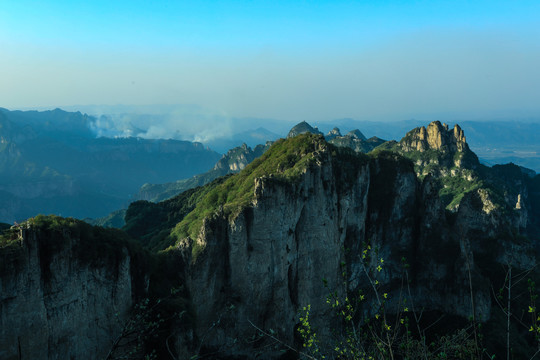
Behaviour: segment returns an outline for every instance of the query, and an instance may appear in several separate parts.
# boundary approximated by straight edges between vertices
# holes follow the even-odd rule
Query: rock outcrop
[[[363,140],[367,140],[363,133],[360,130],[356,129],[354,130],[352,130],[347,133],[346,136],[349,136],[355,139]]]
[[[66,228],[54,234],[25,223],[12,231],[18,238],[17,243],[0,249],[0,359],[88,359],[105,358],[112,347],[114,340],[120,335],[134,303],[136,287],[134,280],[137,267],[127,247],[119,247],[112,258],[101,250],[88,252],[95,255],[102,253],[99,258],[84,258],[81,241]],[[90,246],[100,246],[99,242]]]
[[[384,310],[391,317],[407,306],[423,318],[469,319],[487,324],[500,321],[491,288],[511,266],[518,272],[528,271],[537,265],[535,246],[539,239],[523,237],[524,232],[539,229],[540,177],[531,178],[515,165],[484,168],[469,149],[462,131],[457,126],[451,130],[437,122],[411,131],[400,143],[390,142],[368,155],[327,143],[321,135],[305,134],[275,143],[257,160],[245,165],[249,148],[241,147],[232,168],[243,170],[160,203],[134,202],[126,214],[126,231],[148,248],[161,251],[175,260],[161,263],[156,276],[166,280],[154,290],[170,300],[167,327],[160,328],[161,346],[178,358],[190,358],[193,354],[215,358],[281,358],[284,343],[292,349],[302,349],[297,333],[300,314],[309,306],[311,327],[317,331],[321,351],[332,349],[334,331],[344,325],[328,302],[328,295],[355,300],[357,325],[379,314],[381,305],[376,296],[384,296]],[[89,227],[78,233],[72,227],[53,224],[45,228],[29,223],[12,229],[10,242],[0,241],[0,358],[77,359],[104,357],[121,330],[138,295],[148,290],[148,274],[127,242],[99,240],[99,235],[84,238],[83,234],[110,230]],[[336,136],[333,140],[344,138],[365,142],[358,135]],[[224,159],[219,168],[231,173],[231,163]]]
[[[289,132],[287,136],[287,138],[295,137],[295,136],[306,133],[317,134],[323,135],[322,134],[318,129],[317,127],[313,127],[306,122],[304,121],[303,121],[293,127]]]
[[[342,136],[340,131],[339,128],[335,127],[333,129],[326,134],[325,138],[327,141],[336,137],[340,137]]]
[[[267,142],[266,145],[259,145],[252,149],[245,144],[245,143],[238,147],[234,148],[230,150],[225,154],[222,157],[216,164],[213,169],[219,171],[223,175],[228,173],[232,173],[237,172],[243,169],[256,158],[262,155],[268,148],[272,142]]]
[[[427,128],[423,127],[417,128],[409,132],[399,143],[404,151],[409,151],[414,150],[422,152],[429,150],[435,150],[447,153],[453,153],[457,151],[464,151],[469,150],[463,130],[456,124],[453,129],[449,130],[448,125],[442,124],[438,121],[434,121],[429,124]]]
[[[410,161],[396,154],[383,152],[371,158],[358,157],[353,163],[350,157],[327,147],[314,153],[314,164],[306,168],[298,181],[287,182],[278,177],[268,176],[255,179],[254,199],[251,204],[233,217],[222,212],[205,219],[197,239],[181,243],[180,247],[191,264],[186,275],[197,318],[196,333],[207,350],[223,355],[249,356],[268,344],[262,340],[256,343],[246,341],[258,336],[255,326],[267,331],[288,344],[295,343],[295,332],[302,307],[309,305],[314,316],[312,326],[320,330],[320,339],[328,339],[337,319],[325,301],[329,293],[346,294],[370,293],[373,279],[365,275],[372,272],[388,296],[387,310],[396,312],[404,289],[399,286],[404,276],[403,261],[408,261],[410,269],[408,301],[426,312],[437,312],[465,318],[473,315],[481,321],[489,321],[492,311],[489,277],[485,272],[486,259],[500,266],[508,263],[508,250],[512,249],[513,266],[525,269],[534,265],[530,244],[517,242],[503,235],[513,226],[498,208],[493,207],[483,190],[468,193],[454,218],[450,221],[438,193],[439,183],[432,177],[419,180]],[[424,133],[426,146],[449,149],[467,146],[461,131],[441,132],[436,124]],[[193,243],[205,248],[196,258],[191,256]],[[361,312],[368,313],[374,308],[373,298],[362,306]],[[368,260],[362,258],[367,245],[377,253]],[[470,298],[470,283],[475,283],[474,300]],[[385,265],[379,272],[375,271],[380,261]],[[482,265],[477,264],[476,258],[484,259]]]

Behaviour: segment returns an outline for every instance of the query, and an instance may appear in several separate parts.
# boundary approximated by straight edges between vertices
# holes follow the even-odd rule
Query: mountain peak
[[[364,140],[366,140],[366,138],[364,135],[360,130],[356,129],[348,132],[345,136],[347,136],[351,137],[355,139]]]
[[[310,133],[320,135],[324,135],[319,131],[317,127],[313,127],[306,122],[307,121],[302,121],[293,127],[289,132],[287,136],[287,138],[291,138],[304,133]]]
[[[235,172],[239,171],[245,168],[255,157],[260,156],[260,154],[255,155],[253,150],[244,142],[242,145],[229,150],[214,166],[213,170],[223,170]]]
[[[327,133],[326,137],[327,141],[336,137],[341,137],[342,135],[339,129],[340,128],[334,127],[332,130]]]
[[[449,152],[453,153],[457,151],[465,151],[469,149],[463,130],[456,124],[453,129],[450,130],[447,124],[443,124],[439,121],[433,121],[426,127],[422,126],[414,129],[407,133],[404,138],[401,139],[400,144],[404,151],[417,151],[424,152],[428,150],[438,150],[444,152]]]

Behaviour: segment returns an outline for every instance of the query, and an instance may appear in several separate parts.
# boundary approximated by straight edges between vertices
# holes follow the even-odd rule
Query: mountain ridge
[[[382,143],[367,154],[330,144],[322,135],[306,133],[276,142],[239,172],[215,179],[211,183],[188,190],[168,200],[157,203],[138,201],[127,209],[125,232],[156,256],[164,256],[170,265],[158,267],[153,276],[144,272],[131,278],[146,284],[142,297],[167,300],[171,294],[179,294],[169,306],[167,316],[176,319],[162,328],[156,342],[145,341],[146,346],[163,354],[207,356],[224,359],[261,355],[270,358],[293,357],[304,348],[298,334],[299,317],[307,307],[310,312],[310,325],[317,333],[320,353],[334,354],[336,330],[344,326],[333,306],[335,300],[355,307],[356,315],[350,319],[359,331],[368,335],[372,323],[385,331],[403,331],[405,327],[385,319],[402,316],[406,308],[417,317],[420,309],[425,322],[410,315],[409,322],[421,329],[429,327],[432,338],[462,332],[470,339],[480,323],[486,340],[483,346],[498,357],[505,353],[503,338],[497,331],[504,328],[506,319],[497,307],[493,291],[504,286],[508,271],[525,272],[534,281],[540,281],[540,275],[533,270],[538,263],[540,211],[540,174],[532,178],[517,166],[510,164],[490,168],[479,163],[458,126],[451,129],[434,121],[426,127],[411,130],[401,140]],[[66,224],[54,219],[45,221],[44,244],[76,244],[77,234]],[[527,328],[512,322],[512,344],[520,344],[515,350],[515,357],[529,357],[538,349]],[[8,257],[31,242],[31,237],[9,237],[26,225],[19,225],[0,239],[0,256]],[[64,263],[66,255],[54,260],[35,253],[22,251],[21,263],[41,263],[39,273],[56,275],[55,264]],[[75,285],[70,285],[58,291],[49,305],[53,308],[65,303],[75,291]],[[14,334],[22,332],[32,314],[25,309],[9,326]],[[16,267],[2,274],[2,284],[12,284],[19,280]],[[514,309],[530,307],[529,298],[511,298]],[[10,305],[24,302],[22,293],[10,293]],[[155,291],[157,279],[174,279],[174,286],[169,283],[159,285],[159,296]],[[105,281],[102,292],[107,293],[118,284]],[[401,357],[407,349],[396,344],[391,349]],[[528,294],[526,281],[513,289]],[[31,344],[21,343],[25,351],[39,351]],[[67,350],[56,340],[51,340],[58,352]],[[444,326],[432,326],[439,317],[445,317]],[[79,272],[81,267],[75,260],[70,271]],[[362,345],[367,349],[375,343],[369,338]],[[231,170],[229,162],[224,160],[221,168]],[[67,312],[74,317],[78,311],[75,307]],[[96,308],[88,316],[97,316],[100,309]],[[17,349],[6,346],[14,357]],[[76,247],[73,254],[86,254]],[[17,307],[9,307],[8,318]],[[257,328],[274,337],[262,335]]]
[[[183,141],[128,138],[97,138],[90,128],[91,118],[87,114],[65,112],[59,109],[43,112],[32,111],[26,112],[0,109],[0,195],[1,203],[0,220],[12,223],[42,213],[53,213],[82,218],[102,216],[127,204],[132,196],[144,183],[169,181],[207,171],[219,158],[219,154],[205,148],[202,144]]]

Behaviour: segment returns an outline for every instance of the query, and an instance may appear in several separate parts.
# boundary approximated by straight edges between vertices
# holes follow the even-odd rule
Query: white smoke
[[[90,124],[91,130],[99,137],[138,137],[148,139],[171,139],[193,141],[207,143],[217,139],[226,139],[231,137],[235,131],[232,119],[224,114],[218,114],[210,112],[198,107],[188,106],[165,107],[160,110],[160,106],[152,107],[134,107],[130,109],[124,106],[120,109],[127,112],[115,113],[115,108],[111,106],[108,113],[95,114]]]

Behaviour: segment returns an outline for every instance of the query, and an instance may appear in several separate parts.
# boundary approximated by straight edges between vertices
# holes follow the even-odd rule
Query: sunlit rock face
[[[452,130],[449,130],[447,124],[442,124],[438,121],[434,121],[429,124],[427,128],[423,126],[415,129],[411,131],[401,140],[400,144],[403,150],[406,151],[416,150],[422,152],[429,150],[435,150],[447,152],[465,151],[469,149],[462,129],[456,124]]]
[[[237,172],[243,169],[251,162],[257,157],[263,153],[264,149],[262,145],[253,150],[244,143],[242,146],[234,148],[230,150],[225,154],[222,157],[216,164],[213,169],[216,170],[223,170],[223,174],[230,172]]]

